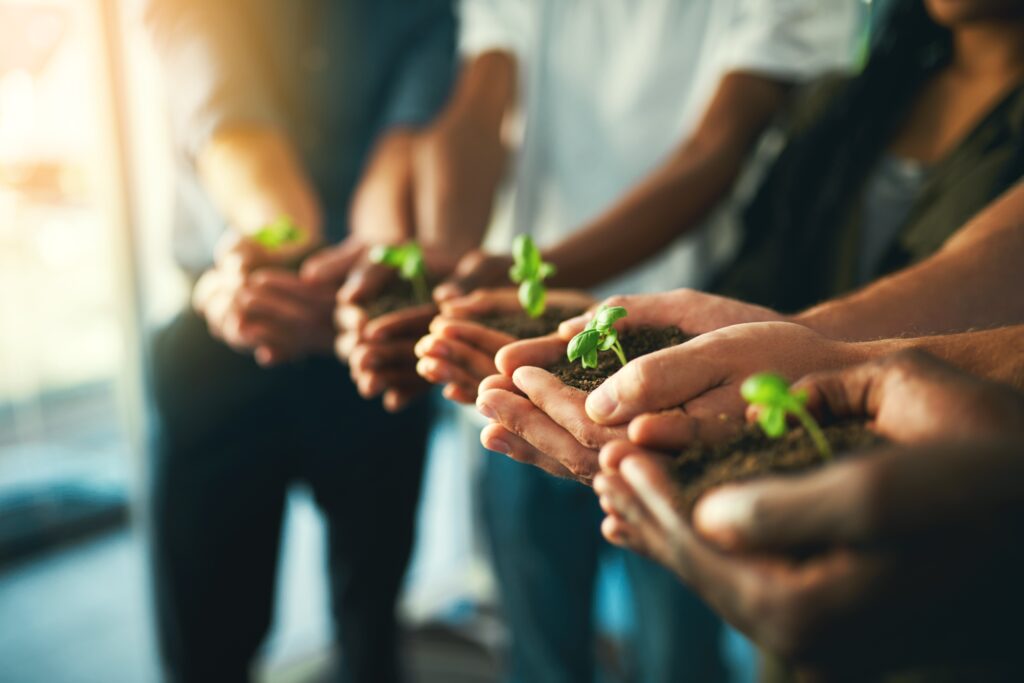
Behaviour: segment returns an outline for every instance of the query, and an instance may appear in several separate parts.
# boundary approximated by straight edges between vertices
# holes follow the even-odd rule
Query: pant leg
[[[249,358],[236,354],[209,337],[202,322],[187,312],[156,336],[152,349],[151,386],[155,419],[149,476],[148,506],[159,644],[168,678],[177,681],[247,681],[251,661],[269,627],[285,488],[289,476],[280,453],[285,446],[275,427],[280,406],[274,404],[275,386],[287,373],[261,371]]]
[[[638,555],[630,553],[626,557],[626,567],[634,597],[636,620],[636,630],[631,648],[639,681],[643,683],[675,683],[689,681],[702,683],[729,680],[720,642],[723,626],[721,620],[668,570]]]
[[[303,454],[303,475],[310,483],[318,503],[326,518],[330,551],[330,579],[333,611],[341,654],[341,680],[346,682],[389,683],[399,680],[398,631],[395,612],[396,602],[413,544],[415,516],[423,468],[429,412],[429,397],[424,397],[397,415],[386,414],[379,402],[360,399],[344,370],[337,364],[309,363],[307,386],[318,400],[308,407],[306,432],[309,451]]]
[[[510,629],[509,680],[519,683],[587,683],[595,678],[593,600],[600,536],[600,511],[592,491],[576,483],[555,478],[535,468],[514,461],[503,455],[488,452],[484,463],[482,485],[484,514],[490,538],[505,618]]]

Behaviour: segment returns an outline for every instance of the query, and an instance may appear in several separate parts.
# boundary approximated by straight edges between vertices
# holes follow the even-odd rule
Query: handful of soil
[[[673,462],[672,473],[680,485],[677,503],[689,515],[698,499],[707,490],[727,483],[744,481],[769,475],[797,473],[821,466],[826,463],[803,427],[792,428],[783,436],[777,439],[770,438],[756,425],[748,425],[741,434],[730,441],[714,446],[694,445],[682,452]],[[847,420],[821,428],[835,453],[846,455],[885,444],[887,440],[870,430],[862,420]]]
[[[583,309],[572,309],[549,307],[539,316],[535,318],[529,317],[525,311],[520,310],[513,313],[489,313],[476,316],[472,320],[486,327],[509,335],[519,339],[527,339],[539,337],[555,332],[562,321],[575,317],[583,313]]]
[[[432,303],[432,301],[422,301],[417,298],[411,282],[400,278],[394,278],[372,299],[366,302],[363,307],[369,319],[373,319],[406,308]],[[434,286],[435,282],[429,282],[430,288]]]
[[[570,362],[565,357],[547,369],[567,385],[590,393],[623,366],[611,351],[599,353],[598,366],[594,368],[584,368],[580,362]],[[676,327],[657,328],[651,327],[644,327],[620,333],[619,339],[628,361],[650,353],[686,342],[691,338]]]

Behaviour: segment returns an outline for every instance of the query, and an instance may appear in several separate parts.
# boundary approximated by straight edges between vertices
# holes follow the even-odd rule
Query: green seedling
[[[259,244],[269,250],[275,250],[290,245],[301,243],[305,237],[304,231],[297,226],[289,216],[283,215],[263,226],[253,235],[253,239]]]
[[[370,258],[373,262],[389,266],[397,270],[401,278],[411,283],[416,299],[421,302],[426,302],[430,300],[426,276],[426,269],[422,249],[414,242],[410,242],[395,246],[378,246],[371,249]]]
[[[622,365],[626,364],[627,360],[619,339],[617,330],[613,326],[616,321],[627,316],[627,310],[620,306],[612,307],[602,306],[587,325],[585,329],[570,340],[567,349],[568,361],[573,362],[578,358],[584,368],[596,368],[598,364],[598,352],[611,350],[615,353]]]
[[[543,314],[546,307],[546,288],[543,281],[555,274],[555,265],[543,261],[539,250],[528,235],[517,235],[513,245],[514,264],[509,271],[510,280],[518,285],[518,299],[525,312],[532,318],[536,318]]]
[[[786,420],[787,414],[795,416],[807,431],[823,459],[832,460],[832,450],[820,427],[805,407],[808,397],[806,390],[793,391],[782,377],[772,373],[757,373],[747,378],[741,386],[740,393],[748,403],[759,407],[758,422],[765,434],[772,438],[778,438],[784,435],[787,429]]]

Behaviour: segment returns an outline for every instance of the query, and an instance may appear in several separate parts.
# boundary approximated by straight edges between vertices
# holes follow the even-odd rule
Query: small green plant
[[[373,262],[389,266],[397,270],[401,278],[411,283],[416,299],[421,302],[426,302],[430,299],[427,282],[425,262],[421,248],[414,242],[408,242],[402,245],[392,246],[375,246],[370,253],[370,258]]]
[[[573,362],[578,358],[584,368],[596,368],[598,364],[598,352],[611,350],[615,353],[622,365],[626,364],[627,360],[619,339],[617,330],[613,326],[616,321],[627,316],[627,310],[620,306],[611,307],[602,306],[587,325],[585,329],[571,339],[567,348],[568,361]]]
[[[253,235],[253,239],[262,246],[270,250],[274,250],[285,246],[302,242],[305,236],[304,231],[296,225],[289,216],[283,215],[263,226]]]
[[[509,275],[511,280],[518,285],[518,299],[525,312],[532,318],[536,318],[543,314],[546,307],[546,288],[543,281],[556,273],[555,265],[543,261],[539,250],[528,235],[518,235],[515,239],[513,246],[514,265],[510,268]]]
[[[803,390],[793,392],[784,378],[772,373],[757,373],[747,378],[741,386],[740,393],[748,403],[759,407],[758,422],[765,434],[772,438],[778,438],[786,433],[786,414],[794,415],[807,431],[823,459],[832,460],[832,450],[820,427],[805,407],[808,397],[807,392]]]

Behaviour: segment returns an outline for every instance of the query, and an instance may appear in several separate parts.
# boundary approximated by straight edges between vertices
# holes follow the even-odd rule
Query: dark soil
[[[773,474],[795,473],[822,466],[825,462],[802,427],[793,428],[780,439],[771,439],[756,425],[748,425],[742,434],[730,441],[714,446],[695,445],[681,453],[674,462],[673,473],[680,484],[679,505],[688,515],[699,497],[707,490],[726,483],[747,480]],[[822,428],[835,454],[842,456],[886,443],[885,439],[868,429],[862,420],[847,420]]]
[[[623,366],[613,351],[599,352],[598,368],[583,368],[579,361],[571,363],[565,358],[547,369],[561,380],[564,384],[580,389],[588,393],[600,386],[604,381]],[[658,328],[645,327],[622,333],[619,338],[628,361],[641,356],[688,341],[689,337],[676,327]]]
[[[406,280],[395,278],[374,298],[366,302],[363,307],[369,319],[372,319],[403,309],[432,302],[417,300],[412,284]]]
[[[580,315],[583,309],[547,308],[543,314],[536,318],[531,318],[523,311],[518,311],[514,313],[496,313],[477,316],[472,320],[484,326],[507,334],[518,339],[527,339],[539,337],[555,332],[562,321]]]

